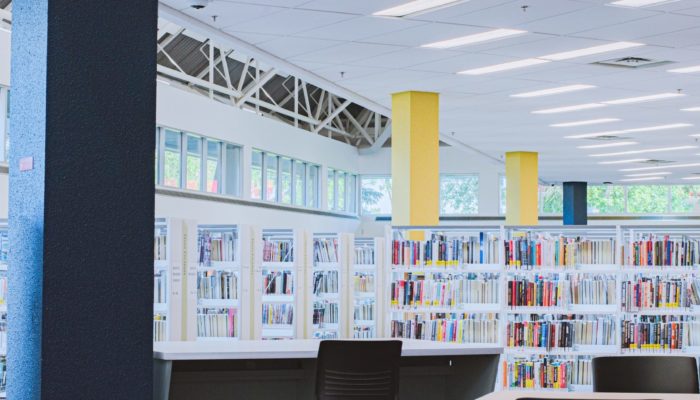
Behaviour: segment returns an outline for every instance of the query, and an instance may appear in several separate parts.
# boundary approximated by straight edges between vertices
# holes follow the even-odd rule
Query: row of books
[[[263,270],[263,293],[266,295],[289,295],[293,294],[294,280],[293,273],[290,271],[267,271]]]
[[[548,350],[558,348],[572,348],[576,345],[615,345],[615,320],[609,316],[554,316],[550,319],[542,319],[540,315],[524,316],[517,316],[511,316],[506,326],[506,342],[508,347],[542,348]]]
[[[623,255],[627,265],[638,266],[662,266],[685,267],[695,266],[699,262],[700,242],[696,239],[685,237],[671,239],[668,235],[660,237],[656,235],[648,235],[639,240],[635,240],[628,242],[623,250]]]
[[[228,300],[233,299],[238,299],[238,276],[235,272],[225,271],[211,270],[209,271],[198,272],[197,277],[197,283],[198,297],[201,299],[224,299]]]
[[[314,339],[323,340],[334,340],[339,339],[339,335],[338,331],[332,330],[334,331],[326,330],[319,330],[321,331],[316,331],[312,334]]]
[[[294,306],[291,304],[262,304],[262,325],[292,325],[294,316]]]
[[[356,300],[354,306],[354,320],[374,320],[376,315],[375,310],[375,306],[376,304],[374,299],[366,299],[362,300]]]
[[[523,235],[505,241],[505,256],[507,265],[518,268],[523,267],[544,266],[553,267],[557,266],[572,267],[582,264],[615,264],[615,239],[604,239],[594,240],[576,237],[552,236],[540,233],[524,233]]]
[[[334,302],[322,301],[315,301],[313,305],[313,310],[312,321],[313,325],[318,325],[319,328],[324,328],[326,324],[338,324],[339,322],[340,312],[338,303]]]
[[[166,273],[162,272],[154,275],[154,294],[153,303],[166,303],[168,296],[167,297],[168,289],[168,277]]]
[[[352,337],[355,339],[370,339],[376,337],[376,332],[374,327],[370,326],[362,326],[355,325],[353,328],[353,332]]]
[[[154,260],[158,260],[158,261],[167,259],[167,235],[155,235],[154,240]]]
[[[598,305],[603,305],[616,304],[616,277],[613,275],[576,274],[575,274],[568,278],[569,294],[568,301],[573,304]]]
[[[154,314],[153,327],[153,335],[154,341],[165,341],[167,332],[167,320],[166,315],[162,314]]]
[[[238,327],[238,323],[236,309],[232,308],[216,309],[204,308],[206,309],[199,308],[197,316],[197,327],[198,337],[227,337],[232,338],[237,336],[236,333]]]
[[[356,246],[354,250],[355,254],[355,264],[362,265],[375,265],[375,255],[374,246],[363,245],[361,246]]]
[[[328,238],[322,239],[316,238],[313,242],[313,248],[314,262],[338,262],[338,240],[335,238]]]
[[[0,304],[7,304],[8,288],[8,277],[6,273],[0,273]]]
[[[496,314],[485,314],[431,313],[427,319],[423,314],[407,315],[405,319],[392,319],[391,324],[391,337],[437,341],[442,342],[467,343],[498,343],[498,326],[499,322]]]
[[[685,316],[654,316],[642,315],[640,316],[634,316],[627,320],[622,320],[621,335],[621,348],[632,351],[662,351],[679,350],[684,347],[684,339],[687,335],[686,331],[685,322],[692,320]]]
[[[237,236],[235,232],[216,232],[202,231],[199,236],[198,243],[199,264],[205,266],[211,266],[211,261],[220,262],[230,262],[235,261],[237,240]]]
[[[448,275],[444,277],[440,275],[433,275],[434,279],[425,279],[425,276],[408,273],[406,279],[396,280],[391,283],[391,306],[407,307],[428,306],[455,306],[459,304],[477,303],[482,304],[493,304],[498,303],[498,275],[490,273],[476,274],[471,273],[456,276]]]
[[[508,293],[507,305],[511,307],[520,306],[554,307],[563,306],[566,299],[567,286],[565,281],[559,279],[558,275],[553,275],[549,277],[539,276],[517,276],[517,275],[508,279],[507,286]]]
[[[657,276],[649,277],[639,276],[632,280],[628,280],[621,282],[621,303],[623,311],[632,312],[649,309],[670,308],[674,309],[681,308],[685,308],[691,306],[690,297],[691,286],[687,279],[680,277],[671,277]]]
[[[548,389],[567,389],[572,385],[590,385],[592,381],[591,372],[591,360],[582,358],[572,359],[555,358],[545,356],[530,359],[522,358],[504,361],[502,367],[504,388]]]
[[[264,238],[263,241],[263,262],[294,262],[294,247],[292,239],[286,239]]]
[[[356,272],[353,277],[353,289],[355,293],[365,293],[374,292],[376,288],[376,278],[374,273]]]
[[[425,241],[403,240],[392,240],[392,266],[418,266],[437,267],[458,266],[466,264],[494,264],[499,262],[499,248],[497,236],[482,232],[477,237],[471,236],[449,236],[437,233],[432,234],[430,240]]]
[[[318,295],[324,293],[339,293],[339,271],[315,271],[313,277],[313,291],[314,295]]]

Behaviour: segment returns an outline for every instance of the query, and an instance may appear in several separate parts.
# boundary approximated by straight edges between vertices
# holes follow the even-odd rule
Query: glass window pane
[[[500,194],[499,198],[500,202],[499,206],[499,210],[501,214],[505,214],[506,212],[506,178],[504,175],[500,175],[500,181],[499,192]]]
[[[206,191],[212,193],[220,193],[221,161],[221,142],[209,140],[207,140],[207,161],[206,165],[207,171],[207,184]]]
[[[457,215],[478,214],[478,176],[474,175],[440,175],[440,213],[446,215]]]
[[[188,134],[187,137],[186,182],[186,188],[192,190],[201,190],[201,166],[202,144],[202,139],[203,138]]]
[[[563,187],[560,185],[539,185],[539,205],[540,211],[544,214],[563,214]]]
[[[699,211],[700,185],[675,185],[671,187],[671,213],[690,213]]]
[[[308,174],[306,184],[306,203],[307,207],[314,208],[319,208],[319,202],[318,198],[319,194],[320,171],[320,167],[316,165],[309,165],[307,169],[308,169]]]
[[[593,214],[625,214],[625,198],[624,187],[620,186],[606,185],[597,185],[593,186],[589,185],[587,188],[587,203],[588,213]]]
[[[262,199],[263,178],[262,169],[263,153],[258,150],[253,150],[252,154],[251,177],[251,199]]]
[[[236,196],[240,196],[241,178],[241,147],[230,144],[226,144],[225,165],[226,171],[225,176],[224,189],[226,194]]]
[[[329,210],[335,210],[335,171],[329,167],[327,177],[327,206]]]
[[[155,151],[155,184],[157,185],[159,181],[158,179],[159,175],[161,172],[158,167],[159,155],[159,146],[160,138],[159,133],[160,129],[156,126],[156,133],[155,138],[156,136]]]
[[[277,164],[278,156],[273,154],[265,153],[265,168],[266,172],[265,193],[265,200],[273,201],[277,201],[277,180],[278,166]]]
[[[300,161],[294,161],[294,180],[293,184],[294,188],[294,205],[301,206],[305,206],[304,197],[305,180],[306,168],[306,164]]]
[[[336,175],[337,197],[336,201],[337,207],[335,208],[339,211],[345,211],[345,205],[346,173],[342,172],[337,172]]]
[[[356,213],[357,211],[356,205],[357,201],[357,175],[348,175],[348,186],[347,184],[348,192],[348,211],[352,213]]]
[[[287,157],[280,157],[280,202],[287,204],[291,204],[292,198],[292,160]]]
[[[664,213],[668,212],[668,186],[660,185],[638,185],[627,187],[627,213]]]
[[[372,176],[374,177],[361,176],[361,201],[362,213],[368,215],[390,215],[392,210],[391,198],[392,194],[391,181],[391,176]]]
[[[164,169],[163,183],[165,186],[176,187],[181,187],[181,137],[180,132],[165,129]]]

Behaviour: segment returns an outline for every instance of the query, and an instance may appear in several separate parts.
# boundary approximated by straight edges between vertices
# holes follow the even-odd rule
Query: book
[[[355,264],[360,265],[375,265],[375,255],[374,246],[370,245],[356,245],[354,250],[355,254]]]
[[[391,303],[392,307],[404,308],[421,307],[453,307],[468,304],[498,304],[499,275],[492,273],[469,273],[457,274],[433,273],[427,276],[421,273],[405,273],[403,279],[394,279],[390,285]]]
[[[263,262],[294,262],[294,250],[293,239],[280,238],[263,238]]]
[[[615,264],[615,239],[590,239],[578,237],[553,236],[545,233],[527,232],[523,232],[504,242],[506,263],[509,268],[517,268],[532,269],[536,267],[550,267],[573,268],[578,265],[585,264]]]
[[[209,230],[204,229],[199,231],[198,244],[198,261],[200,265],[208,267],[212,265],[212,262],[235,262],[237,242],[238,239],[236,230],[229,231]]]
[[[555,349],[573,350],[578,345],[614,345],[616,336],[616,320],[610,315],[565,315],[531,314],[529,315],[509,315],[505,330],[506,346],[512,348],[540,348],[544,351]]]
[[[408,267],[415,266],[438,267],[456,267],[473,264],[494,264],[499,262],[499,246],[497,236],[489,233],[480,233],[476,236],[450,236],[440,233],[433,233],[430,240],[424,241],[418,241],[397,239],[392,241],[392,265]]]
[[[167,316],[164,314],[157,313],[159,314],[154,314],[153,323],[153,335],[154,341],[166,341],[167,323]]]
[[[678,309],[691,307],[691,279],[687,276],[663,276],[659,275],[647,276],[636,274],[636,275],[624,277],[621,283],[621,303],[623,311],[630,312],[638,312],[643,310],[660,309]]]
[[[216,337],[233,338],[237,337],[238,319],[237,310],[234,308],[198,308],[197,313],[197,333],[198,337]]]
[[[623,249],[623,258],[627,266],[681,267],[691,267],[699,263],[700,241],[696,239],[685,236],[673,237],[666,235],[645,234],[640,236],[637,240],[632,239],[626,243]]]
[[[313,251],[314,263],[322,262],[329,263],[338,263],[338,240],[335,238],[314,238],[313,243]]]
[[[229,271],[209,270],[207,271],[201,271],[197,273],[197,283],[198,299],[205,299],[230,300],[235,300],[239,298],[238,294],[239,286],[237,273]]]
[[[534,356],[530,357],[520,357],[502,362],[503,388],[536,389],[567,389],[572,385],[592,385],[591,359],[579,357],[573,359],[561,357],[541,356]]]
[[[391,324],[391,338],[397,338],[418,339],[442,342],[465,343],[498,343],[498,315],[491,313],[478,314],[456,313],[430,313],[427,319],[423,313],[413,315],[409,313],[402,319],[392,319]]]

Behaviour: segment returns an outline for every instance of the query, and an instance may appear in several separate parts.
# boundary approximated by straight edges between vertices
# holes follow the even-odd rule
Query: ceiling
[[[669,73],[668,69],[700,65],[700,0],[681,0],[652,7],[624,8],[607,5],[613,0],[471,0],[430,12],[402,18],[375,17],[374,12],[408,2],[404,0],[261,0],[239,1],[215,0],[202,10],[190,9],[188,0],[162,0],[169,5],[387,107],[391,105],[391,93],[410,89],[440,92],[440,131],[497,159],[507,151],[536,151],[540,153],[540,177],[546,181],[582,180],[591,182],[620,181],[627,174],[661,171],[672,173],[652,182],[694,182],[680,179],[700,172],[700,148],[622,156],[592,157],[589,154],[683,146],[700,146],[690,134],[700,134],[700,112],[687,112],[680,109],[700,106],[700,73],[688,74]],[[456,74],[460,71],[619,41],[640,42],[643,46],[477,76]],[[576,146],[605,143],[590,139],[568,139],[563,136],[681,123],[694,125],[683,128],[649,132],[617,134],[635,145],[598,149],[580,149]],[[446,49],[421,48],[424,44],[487,31],[497,28],[525,29],[526,34],[489,42]],[[532,114],[536,110],[678,91],[686,96],[671,99],[552,114]],[[699,166],[623,172],[619,169],[651,166],[638,163],[620,165],[598,164],[601,160],[640,159],[664,159],[678,164],[695,163]],[[636,69],[591,65],[599,61],[631,56],[674,62],[666,65]],[[543,97],[513,98],[513,94],[574,84],[595,85],[592,89]],[[588,126],[553,128],[550,124],[613,117],[621,121]]]

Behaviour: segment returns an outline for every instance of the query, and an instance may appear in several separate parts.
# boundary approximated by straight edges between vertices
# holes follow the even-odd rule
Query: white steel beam
[[[313,133],[318,133],[335,118],[352,103],[350,100],[346,100],[332,112],[314,129]]]
[[[241,96],[236,102],[236,105],[240,107],[240,106],[252,96],[266,83],[275,76],[277,72],[276,68],[271,68],[264,73],[261,77],[247,87],[246,87]]]
[[[375,152],[382,148],[391,135],[392,125],[390,119],[382,132],[371,146],[367,148],[360,149],[359,152],[361,154],[370,154]]]

